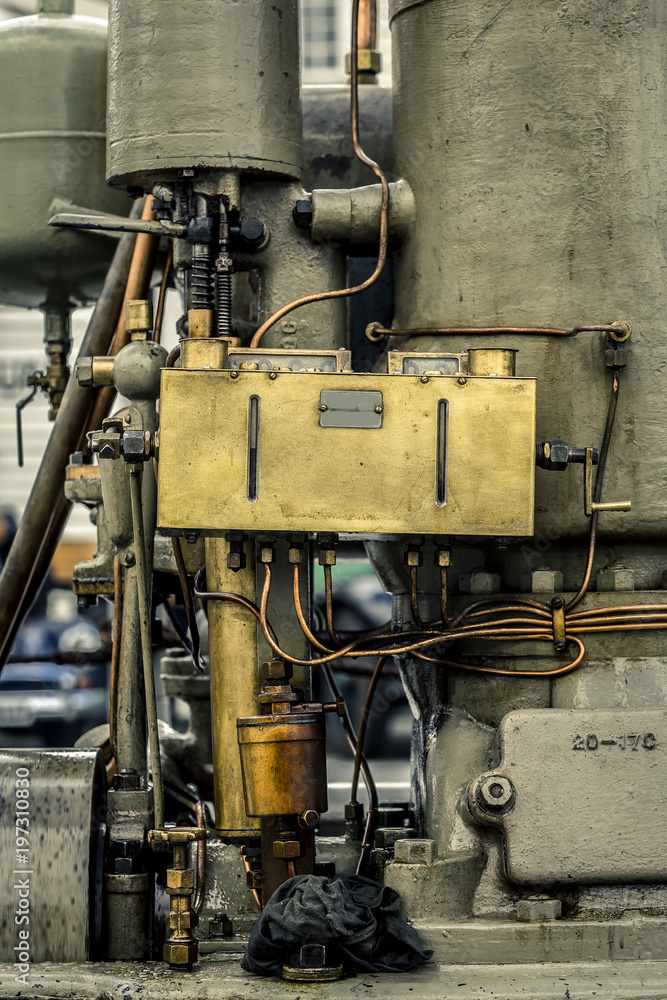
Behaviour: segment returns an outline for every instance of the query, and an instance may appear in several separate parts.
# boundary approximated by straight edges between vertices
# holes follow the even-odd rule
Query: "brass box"
[[[477,377],[282,373],[163,369],[162,376],[159,451],[158,527],[175,531],[202,531],[213,536],[230,530],[273,531],[331,531],[367,534],[530,535],[533,531],[535,444],[535,383],[533,379]]]

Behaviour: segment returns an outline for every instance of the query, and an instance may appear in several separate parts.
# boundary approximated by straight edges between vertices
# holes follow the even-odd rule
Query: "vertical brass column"
[[[256,715],[258,711],[259,675],[257,660],[257,625],[252,614],[236,603],[210,601],[208,605],[211,687],[211,701],[214,767],[214,786],[216,829],[219,835],[227,837],[241,837],[259,834],[260,820],[246,816],[236,723],[238,718]],[[232,591],[254,602],[256,598],[256,577],[254,543],[252,539],[243,543],[246,567],[235,571],[227,567],[228,543],[223,539],[206,539],[207,589],[211,591]]]

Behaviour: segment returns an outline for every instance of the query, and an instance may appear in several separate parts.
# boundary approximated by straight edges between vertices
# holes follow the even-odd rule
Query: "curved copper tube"
[[[351,57],[350,63],[351,77],[350,85],[351,103],[351,135],[354,152],[358,159],[372,170],[380,182],[382,189],[378,258],[375,270],[363,283],[352,287],[307,295],[295,300],[279,309],[260,326],[253,336],[250,345],[251,349],[258,347],[263,336],[276,322],[297,308],[308,304],[331,299],[347,297],[361,293],[374,284],[381,275],[387,259],[388,242],[389,183],[385,174],[379,165],[365,153],[361,145],[359,135],[359,122],[358,89],[359,84],[358,55],[359,10],[360,0],[353,0],[352,8]]]
[[[206,838],[197,842],[197,867],[196,888],[192,904],[192,909],[199,915],[203,903],[205,891],[206,869]],[[198,800],[195,807],[195,813],[198,827],[204,829],[208,829],[208,824],[206,812],[206,806],[203,800]]]
[[[256,905],[259,911],[263,910],[262,909],[262,903],[259,894],[256,889],[252,888],[250,890]],[[250,864],[243,853],[241,853],[242,860],[246,874],[251,871]],[[241,852],[243,851],[243,847],[241,847]]]
[[[373,699],[385,664],[388,658],[386,655],[378,658],[367,692],[357,735],[357,745],[355,755],[353,775],[351,787],[351,801],[355,802],[357,798],[358,782],[363,754],[363,750],[369,717]]]

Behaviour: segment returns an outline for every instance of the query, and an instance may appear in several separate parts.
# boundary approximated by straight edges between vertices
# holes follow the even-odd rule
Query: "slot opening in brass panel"
[[[436,505],[443,508],[447,501],[447,434],[448,412],[448,401],[443,399],[438,401],[437,412],[436,453]]]

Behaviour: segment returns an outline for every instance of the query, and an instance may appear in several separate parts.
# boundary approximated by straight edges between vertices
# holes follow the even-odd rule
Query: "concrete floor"
[[[237,957],[219,957],[204,959],[189,975],[173,971],[158,964],[134,965],[118,963],[103,965],[42,964],[31,967],[28,987],[14,981],[14,968],[0,964],[0,998],[19,997],[46,1000],[188,1000],[319,1000],[354,1000],[367,997],[376,1000],[393,1000],[400,997],[420,1000],[476,1000],[493,997],[497,1000],[623,1000],[664,1000],[667,995],[667,962],[632,962],[485,966],[481,965],[426,965],[414,973],[399,975],[364,975],[323,986],[287,984],[275,979],[264,979],[242,972]]]

